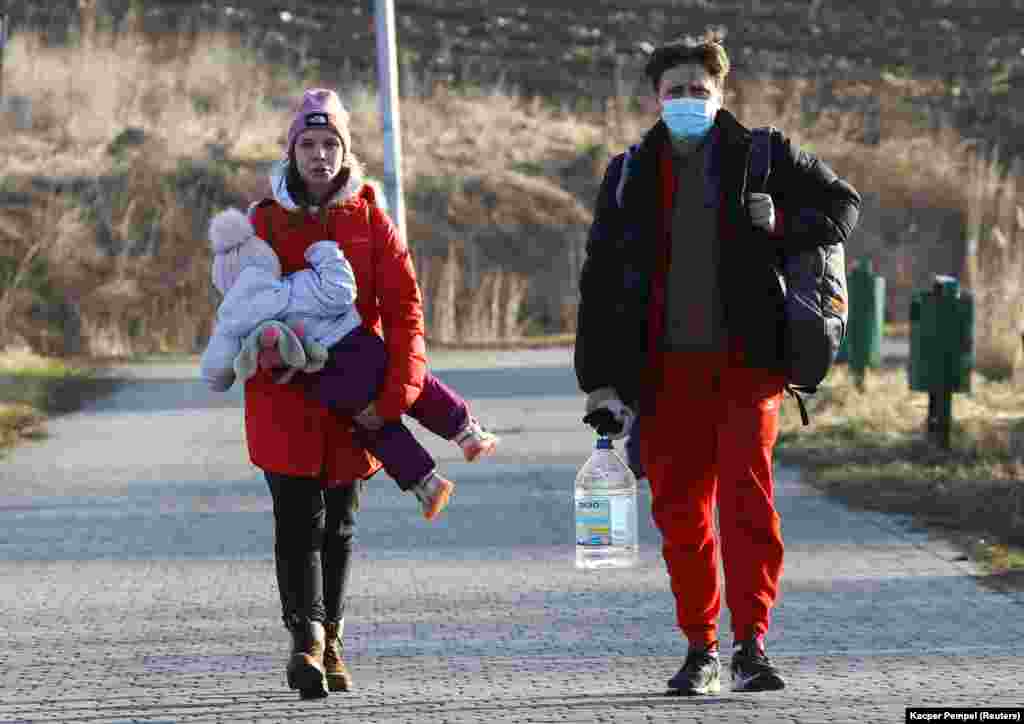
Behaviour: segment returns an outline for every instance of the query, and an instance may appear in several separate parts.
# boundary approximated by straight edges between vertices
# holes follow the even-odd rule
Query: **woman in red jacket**
[[[328,690],[348,690],[353,683],[342,659],[341,636],[359,480],[370,478],[382,465],[353,439],[352,419],[333,413],[311,393],[314,376],[298,374],[288,384],[277,384],[269,371],[260,369],[245,385],[245,427],[250,460],[265,473],[273,497],[276,571],[285,624],[292,633],[293,647],[287,670],[288,682],[304,698],[326,696]],[[257,235],[271,244],[286,275],[306,266],[304,253],[311,244],[327,239],[336,241],[353,268],[358,290],[356,305],[364,325],[385,338],[388,356],[387,371],[377,397],[357,419],[368,429],[400,418],[420,395],[426,370],[422,301],[409,252],[390,219],[376,204],[373,188],[363,183],[351,147],[347,113],[333,90],[308,89],[288,132],[288,158],[277,165],[272,175],[273,197],[254,205],[249,214]]]

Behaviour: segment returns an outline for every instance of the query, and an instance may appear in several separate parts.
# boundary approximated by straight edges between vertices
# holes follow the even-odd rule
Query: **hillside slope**
[[[919,0],[912,3],[889,3],[879,0],[618,0],[566,1],[528,0],[395,0],[405,90],[427,89],[436,79],[489,86],[499,82],[524,94],[575,99],[582,95],[601,99],[616,92],[634,93],[643,57],[638,46],[717,27],[725,32],[738,77],[877,78],[883,73],[942,79],[941,92],[921,103],[941,110],[966,135],[999,141],[1019,153],[1024,145],[1024,35],[1024,0]],[[137,23],[148,31],[221,28],[241,31],[271,60],[305,72],[365,80],[372,77],[375,60],[372,0],[259,0],[229,5],[191,0],[98,0],[102,13],[100,24],[123,25],[131,7],[138,7]],[[58,39],[68,32],[67,18],[77,16],[77,0],[55,0],[42,5],[26,0],[10,0],[7,5],[16,23],[45,27]]]

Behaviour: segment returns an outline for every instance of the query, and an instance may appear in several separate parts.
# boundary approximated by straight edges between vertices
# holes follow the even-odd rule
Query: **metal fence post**
[[[4,68],[4,59],[9,33],[9,16],[5,13],[0,13],[0,108],[3,108],[4,98],[4,76],[3,72]]]
[[[384,186],[391,217],[396,225],[401,239],[406,240],[404,197],[402,187],[402,172],[401,131],[398,86],[398,75],[394,7],[393,0],[375,0],[375,30],[376,36],[379,104],[384,140]]]

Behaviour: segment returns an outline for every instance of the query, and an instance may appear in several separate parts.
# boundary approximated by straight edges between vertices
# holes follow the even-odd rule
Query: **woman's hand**
[[[362,427],[369,430],[378,430],[385,424],[385,420],[378,416],[376,409],[375,402],[371,402],[364,410],[352,419]]]

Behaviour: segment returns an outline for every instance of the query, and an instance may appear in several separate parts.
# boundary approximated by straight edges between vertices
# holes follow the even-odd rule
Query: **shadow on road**
[[[211,392],[200,379],[161,378],[115,378],[93,381],[82,381],[82,390],[68,389],[65,393],[68,403],[62,411],[77,409],[67,406],[77,400],[80,407],[89,402],[88,411],[150,412],[191,409],[208,409],[241,407],[243,398],[242,385],[237,384],[226,392]],[[499,398],[573,396],[580,394],[574,371],[568,367],[517,367],[513,368],[467,369],[444,370],[436,372],[438,377],[465,397],[472,399]],[[97,385],[101,385],[105,395],[85,394]]]

